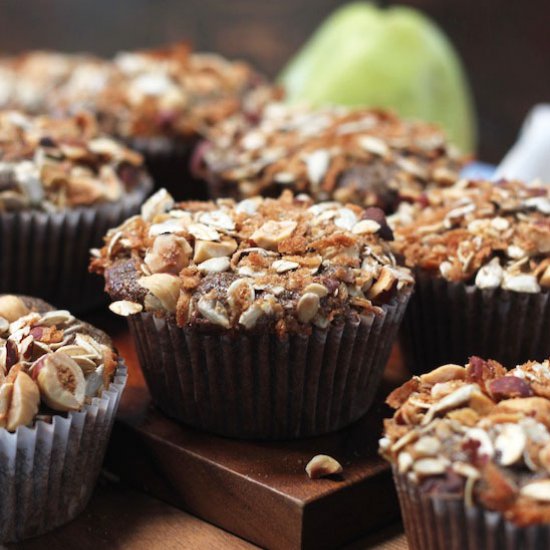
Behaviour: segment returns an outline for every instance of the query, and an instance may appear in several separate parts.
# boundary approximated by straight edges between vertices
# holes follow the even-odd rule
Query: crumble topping
[[[131,315],[143,310],[175,315],[179,325],[196,324],[227,329],[248,329],[267,324],[274,325],[279,333],[303,329],[311,324],[324,328],[332,321],[346,316],[381,312],[380,306],[413,282],[409,271],[397,265],[386,240],[392,236],[381,210],[331,202],[316,204],[306,195],[293,196],[289,190],[278,199],[251,198],[238,202],[228,199],[220,199],[214,202],[186,202],[175,204],[169,194],[162,189],[144,204],[141,216],[132,217],[119,227],[108,231],[103,249],[94,252],[91,270],[106,276],[106,290],[114,301],[110,308],[121,315]]]
[[[116,201],[145,181],[145,173],[142,168],[142,157],[119,143],[99,133],[96,121],[89,115],[59,118],[41,116],[31,117],[16,111],[0,111],[0,212],[27,209],[36,209],[50,211]]]
[[[55,310],[42,301],[13,295],[0,295],[0,427],[14,432],[20,425],[30,426],[37,420],[51,421],[52,414],[79,410],[108,388],[113,379],[117,363],[117,356],[105,334],[76,319],[66,310]]]
[[[468,506],[479,505],[503,513],[507,519],[521,525],[550,522],[550,364],[548,360],[542,363],[528,362],[507,371],[499,362],[471,357],[467,366],[448,364],[407,382],[388,396],[387,403],[396,410],[393,418],[385,420],[385,435],[380,441],[380,453],[392,463],[400,474],[405,475],[426,494],[443,496],[462,496]]]
[[[244,124],[237,116],[221,124],[211,133],[210,142],[204,149],[202,161],[205,178],[215,186],[219,185],[234,198],[245,198],[257,195],[278,196],[283,189],[311,194],[316,200],[335,199],[343,203],[351,202],[364,206],[376,206],[392,212],[400,201],[416,201],[427,187],[452,184],[457,178],[463,162],[445,140],[444,133],[432,124],[402,120],[393,114],[379,110],[332,107],[313,110],[308,108],[272,103],[265,108],[257,124]]]
[[[425,271],[450,281],[461,281],[473,284],[482,289],[501,288],[517,292],[537,293],[550,287],[550,188],[537,181],[529,184],[516,181],[468,181],[464,180],[447,189],[433,189],[426,194],[425,205],[403,205],[389,220],[395,231],[394,251],[403,256],[407,266]]]
[[[244,62],[227,60],[216,54],[192,52],[186,43],[177,43],[164,48],[119,53],[109,61],[86,55],[75,55],[47,52],[30,52],[18,57],[0,59],[0,76],[6,77],[0,87],[0,105],[40,113],[75,113],[81,110],[91,111],[97,116],[103,131],[121,138],[174,137],[193,137],[207,130],[209,126],[240,110],[253,115],[268,98],[277,97],[280,93]]]

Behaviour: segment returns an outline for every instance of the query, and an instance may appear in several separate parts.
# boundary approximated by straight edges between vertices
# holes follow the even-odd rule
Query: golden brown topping
[[[330,108],[314,110],[274,103],[267,106],[256,125],[235,117],[214,128],[209,145],[204,150],[203,164],[206,178],[226,194],[239,198],[253,197],[257,195],[276,196],[285,189],[308,193],[317,200],[335,199],[343,203],[351,202],[363,206],[377,206],[386,211],[392,211],[400,200],[410,201],[419,198],[426,187],[449,184],[449,173],[456,182],[461,162],[447,144],[442,132],[434,126],[419,122],[403,121],[390,113],[377,110]],[[354,229],[357,233],[377,230],[375,221],[370,220],[357,225]]]
[[[550,482],[550,400],[543,396],[550,388],[550,362],[528,362],[509,371],[495,361],[486,361],[473,356],[465,368],[457,365],[445,365],[427,374],[414,378],[389,396],[388,403],[397,409],[392,419],[385,420],[383,437],[380,442],[380,452],[404,475],[428,493],[443,495],[461,493],[469,504],[478,502],[492,510],[503,512],[507,518],[521,524],[536,522],[545,516],[544,509],[537,508],[550,500],[547,492]],[[537,395],[531,384],[538,387]]]
[[[100,334],[80,323],[68,311],[47,309],[47,305],[43,303],[38,304],[12,295],[2,295],[0,299],[0,305],[3,315],[9,314],[9,320],[0,324],[0,427],[13,431],[20,425],[31,425],[39,411],[40,401],[51,410],[64,412],[79,409],[92,398],[97,396],[112,382],[117,363],[116,355]]]
[[[99,134],[95,120],[89,114],[65,118],[29,117],[15,111],[0,111],[0,212],[32,208],[49,211],[116,201],[136,187],[146,183],[141,156],[116,142]]]
[[[462,181],[446,189],[433,189],[427,193],[428,206],[404,206],[390,219],[395,231],[394,250],[404,257],[406,265],[428,272],[450,281],[462,281],[476,285],[479,289],[492,289],[501,288],[516,292],[533,293],[549,288],[550,280],[546,273],[550,263],[550,187],[537,183],[528,184],[517,181]]]
[[[106,276],[108,290],[116,301],[114,308],[124,315],[140,311],[140,305],[147,311],[175,313],[179,324],[207,321],[220,327],[252,329],[260,323],[278,323],[278,330],[296,330],[302,325],[325,327],[334,319],[344,316],[379,312],[379,306],[391,300],[398,291],[413,284],[410,273],[397,265],[380,233],[384,232],[385,220],[382,212],[368,212],[352,205],[344,206],[334,202],[315,204],[306,196],[294,197],[289,191],[277,199],[256,199],[237,203],[227,199],[207,203],[193,202],[177,204],[161,190],[143,206],[142,216],[133,218],[108,233],[105,246],[92,262],[92,269]],[[355,227],[367,219],[366,215],[378,217],[377,226],[370,231],[354,231]]]
[[[48,52],[32,52],[13,58],[0,58],[0,107],[16,108],[29,112],[74,112],[80,108],[99,115],[103,130],[112,135],[127,138],[155,137],[164,138],[195,136],[213,124],[239,111],[255,113],[267,99],[279,97],[280,92],[267,84],[250,66],[242,62],[226,60],[217,54],[193,53],[186,43],[177,43],[165,48],[119,53],[111,60],[105,60],[86,55],[72,55]]]

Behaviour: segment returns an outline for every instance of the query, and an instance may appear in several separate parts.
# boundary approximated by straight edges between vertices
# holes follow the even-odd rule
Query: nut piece
[[[260,247],[270,250],[276,250],[278,244],[292,235],[297,226],[297,222],[289,220],[277,221],[270,220],[265,223],[251,235],[251,239]]]
[[[0,297],[0,317],[2,317],[11,323],[29,313],[29,309],[25,305],[21,299],[16,296],[12,295],[5,295]]]
[[[299,300],[297,306],[297,314],[298,318],[301,323],[307,323],[313,319],[319,309],[320,301],[319,295],[311,292],[306,292]]]
[[[114,302],[109,305],[109,309],[116,314],[124,317],[132,315],[140,312],[143,310],[143,306],[138,303],[126,300],[122,300]]]
[[[504,273],[498,258],[493,258],[490,262],[479,269],[475,279],[475,285],[481,289],[489,289],[498,288],[502,282]]]
[[[466,369],[462,366],[454,364],[446,364],[430,372],[420,376],[420,381],[424,384],[434,385],[438,383],[447,382],[453,380],[464,380],[466,376]]]
[[[380,271],[378,278],[371,288],[369,289],[368,296],[371,299],[375,298],[392,289],[394,283],[397,279],[391,270],[384,265]]]
[[[236,240],[233,239],[220,242],[214,242],[210,241],[198,240],[195,243],[195,249],[193,261],[198,264],[212,258],[215,258],[229,256],[237,249],[237,245]]]
[[[514,376],[505,376],[491,381],[488,386],[489,394],[497,401],[519,397],[529,397],[533,395],[533,392],[529,384],[521,378]]]
[[[522,456],[527,443],[527,438],[524,431],[521,426],[514,424],[508,423],[500,425],[500,432],[495,441],[495,451],[500,452],[500,464],[504,466],[509,466],[517,462]]]
[[[38,387],[29,375],[22,371],[19,371],[13,384],[13,388],[6,427],[9,431],[15,431],[18,426],[30,424],[38,411],[40,399],[40,393]]]
[[[174,205],[174,201],[171,195],[164,189],[160,189],[147,200],[141,207],[141,214],[144,220],[148,221],[152,221],[157,215],[162,214],[171,209]]]
[[[181,283],[179,278],[168,274],[159,273],[149,276],[141,277],[137,282],[143,287],[147,289],[160,303],[162,307],[171,313],[175,312],[180,289]]]
[[[317,479],[323,477],[341,473],[344,470],[340,463],[333,458],[327,455],[315,455],[306,466],[305,470],[310,479]]]
[[[550,482],[549,478],[544,480],[536,481],[528,484],[522,487],[520,491],[520,495],[542,502],[550,502]]]
[[[84,403],[86,383],[82,370],[72,358],[61,352],[53,354],[47,354],[41,357],[34,365],[32,369],[32,374],[39,387],[42,400],[51,408],[58,411],[64,411],[79,410]]]
[[[144,262],[152,273],[168,273],[176,275],[189,264],[189,259],[193,251],[191,247],[185,238],[167,234],[157,236],[152,247],[147,253],[144,259]]]

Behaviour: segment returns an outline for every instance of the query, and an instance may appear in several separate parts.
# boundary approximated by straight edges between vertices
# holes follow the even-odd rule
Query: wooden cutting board
[[[106,462],[108,469],[124,481],[222,528],[261,546],[275,549],[328,548],[347,543],[398,518],[398,506],[388,465],[377,455],[377,443],[381,429],[381,419],[389,413],[380,398],[365,418],[342,431],[326,436],[299,441],[270,443],[232,440],[203,433],[177,423],[166,417],[152,405],[128,332],[109,322],[107,327],[128,364],[130,372],[129,384],[123,397]],[[315,454],[332,455],[342,463],[345,471],[336,479],[310,480],[305,473],[305,465]],[[393,360],[380,395],[385,395],[401,376]],[[96,324],[106,326],[95,318]]]

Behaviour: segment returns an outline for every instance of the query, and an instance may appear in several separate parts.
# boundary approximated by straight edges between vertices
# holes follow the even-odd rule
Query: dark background
[[[329,12],[345,2],[333,0],[9,0],[0,0],[0,51],[13,53],[32,48],[53,48],[71,51],[87,50],[103,54],[110,54],[119,49],[146,47],[184,38],[191,40],[197,48],[217,51],[228,56],[248,59],[269,75],[273,77]],[[550,0],[403,0],[399,3],[421,8],[440,24],[454,42],[462,57],[471,81],[479,117],[480,142],[479,159],[496,163],[514,141],[520,124],[530,107],[535,103],[550,99]]]

